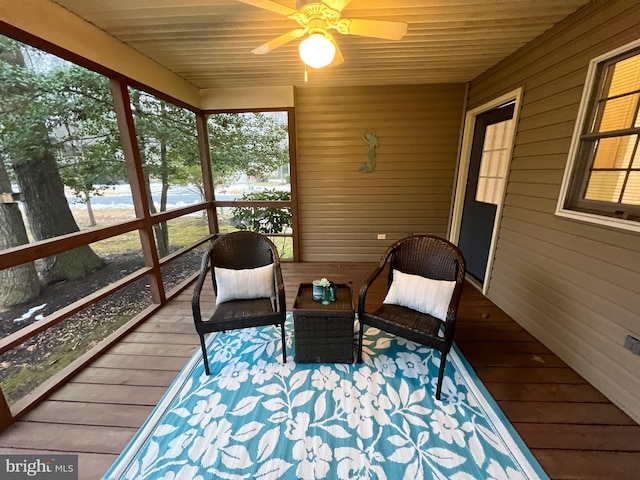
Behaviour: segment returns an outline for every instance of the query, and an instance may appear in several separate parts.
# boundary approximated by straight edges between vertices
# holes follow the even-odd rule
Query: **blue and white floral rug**
[[[274,326],[221,333],[208,339],[211,376],[205,375],[200,351],[188,362],[145,423],[105,475],[107,479],[201,480],[218,479],[382,479],[523,480],[548,478],[455,346],[448,358],[441,402],[434,399],[440,355],[430,349],[372,328],[365,330],[364,362],[360,364],[296,364],[293,360],[293,333],[288,334],[288,362],[282,364],[280,333]],[[293,322],[289,317],[287,325],[291,329]]]

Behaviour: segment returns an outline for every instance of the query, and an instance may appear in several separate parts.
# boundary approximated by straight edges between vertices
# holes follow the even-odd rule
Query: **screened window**
[[[563,205],[564,209],[632,221],[640,223],[640,150],[639,146],[640,130],[640,45],[634,48],[592,63],[592,78],[589,92],[583,97],[581,130],[575,134],[573,153],[573,166]]]
[[[248,230],[268,235],[278,248],[281,259],[294,259],[294,220],[291,205],[292,201],[291,178],[291,155],[289,149],[289,129],[290,119],[287,111],[265,111],[261,112],[227,112],[210,114],[207,121],[212,169],[214,179],[217,219],[220,233],[225,233],[237,230]]]

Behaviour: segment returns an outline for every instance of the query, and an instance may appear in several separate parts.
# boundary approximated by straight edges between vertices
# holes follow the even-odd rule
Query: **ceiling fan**
[[[341,64],[344,59],[336,42],[329,30],[333,29],[344,35],[349,34],[393,40],[398,40],[404,36],[407,31],[407,26],[406,22],[359,19],[355,18],[342,18],[341,13],[351,0],[298,0],[295,9],[270,0],[237,0],[244,3],[286,16],[298,23],[300,27],[283,34],[252,50],[253,54],[266,54],[293,40],[306,37],[300,44],[299,49],[301,58],[305,64],[315,69]]]

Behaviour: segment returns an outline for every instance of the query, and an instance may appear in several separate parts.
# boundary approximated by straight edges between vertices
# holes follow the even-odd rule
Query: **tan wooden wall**
[[[488,294],[491,299],[636,420],[640,421],[640,359],[622,347],[628,333],[640,338],[640,235],[559,218],[554,214],[589,62],[593,58],[640,37],[640,3],[635,1],[593,2],[472,82],[470,86],[469,109],[524,84],[524,95],[496,254]]]
[[[357,87],[333,89],[299,88],[295,91],[297,138],[299,226],[302,261],[378,261],[385,248],[394,241],[412,233],[424,233],[446,236],[454,182],[457,152],[465,88],[463,84],[380,87]],[[369,160],[367,143],[362,138],[366,128],[373,128],[379,141],[376,168],[372,173],[359,172],[361,165]],[[386,234],[386,240],[377,240],[377,234]]]

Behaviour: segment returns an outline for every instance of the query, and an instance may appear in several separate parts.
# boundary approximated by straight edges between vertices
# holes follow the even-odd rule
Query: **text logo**
[[[0,478],[4,480],[29,480],[33,479],[38,480],[78,480],[78,455],[0,455]]]

